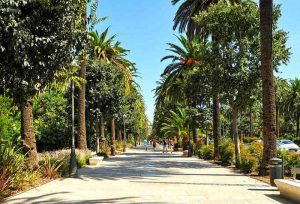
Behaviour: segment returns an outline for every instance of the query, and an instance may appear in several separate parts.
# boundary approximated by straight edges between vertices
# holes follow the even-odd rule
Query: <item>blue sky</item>
[[[156,86],[156,81],[158,81],[166,63],[161,63],[160,59],[169,53],[165,50],[168,42],[176,42],[175,34],[178,32],[173,31],[173,20],[177,7],[171,5],[171,0],[100,0],[98,11],[98,16],[108,16],[107,20],[97,26],[97,30],[101,31],[110,26],[110,34],[118,34],[117,40],[122,42],[123,47],[130,50],[129,59],[136,63],[141,78],[137,80],[140,83],[147,109],[148,120],[153,121],[154,104],[155,100],[153,90]],[[298,67],[300,63],[300,14],[299,16],[300,1],[290,0],[276,0],[273,2],[282,4],[282,16],[280,20],[280,27],[289,33],[289,39],[288,44],[291,49],[292,55],[288,66],[282,67],[279,75],[284,78],[294,78],[300,76],[300,70]]]

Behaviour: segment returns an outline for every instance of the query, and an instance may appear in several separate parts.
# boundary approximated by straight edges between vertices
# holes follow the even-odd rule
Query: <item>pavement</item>
[[[10,198],[6,203],[15,204],[39,203],[52,204],[62,204],[73,203],[77,204],[114,203],[185,203],[232,204],[253,203],[257,204],[280,203],[292,203],[279,196],[279,192],[275,188],[256,180],[242,174],[235,173],[228,169],[196,158],[188,158],[182,157],[182,153],[177,152],[164,154],[160,151],[155,152],[151,149],[146,151],[141,148],[128,150],[125,154],[107,159],[102,162],[100,166],[94,167],[90,166],[80,169],[78,178],[68,178],[58,179],[49,183]]]

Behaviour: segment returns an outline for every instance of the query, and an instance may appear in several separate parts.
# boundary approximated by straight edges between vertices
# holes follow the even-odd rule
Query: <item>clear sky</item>
[[[154,103],[154,94],[152,90],[156,87],[156,81],[158,81],[166,63],[161,63],[160,59],[169,53],[165,50],[168,42],[176,42],[175,34],[178,32],[173,31],[173,20],[177,7],[171,5],[171,0],[99,0],[100,4],[98,10],[98,16],[108,16],[108,19],[97,26],[97,30],[101,31],[110,26],[110,34],[118,34],[117,39],[122,42],[123,47],[130,50],[129,59],[136,63],[141,78],[136,80],[140,83],[147,109],[148,120],[153,121]],[[282,16],[280,20],[280,27],[289,32],[289,37],[288,44],[291,49],[292,55],[288,66],[282,67],[280,76],[284,78],[291,78],[300,77],[300,71],[299,67],[300,63],[300,17],[299,12],[300,4],[300,0],[276,0],[273,2],[282,4]]]

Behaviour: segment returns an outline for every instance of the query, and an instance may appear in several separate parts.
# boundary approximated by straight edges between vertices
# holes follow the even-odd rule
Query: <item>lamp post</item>
[[[70,177],[76,177],[77,175],[77,164],[76,160],[75,145],[75,138],[74,131],[75,133],[74,120],[74,82],[72,79],[71,83],[72,97],[72,144],[71,149],[70,162],[70,166],[69,173]]]
[[[123,129],[124,127],[123,133],[124,131],[124,139],[123,152],[126,152],[126,129],[125,122],[126,114],[124,114],[123,117],[123,127],[124,125]]]

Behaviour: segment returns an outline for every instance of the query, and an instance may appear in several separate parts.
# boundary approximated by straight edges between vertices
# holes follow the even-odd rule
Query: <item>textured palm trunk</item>
[[[115,120],[113,117],[111,120],[111,145],[114,145],[115,146],[116,141],[114,140],[116,140],[115,125]]]
[[[122,141],[122,131],[119,127],[118,129],[118,140],[121,141]]]
[[[252,112],[252,108],[251,106],[249,115],[250,121],[250,127],[249,136],[252,136],[253,132],[253,123]]]
[[[101,135],[100,138],[101,136],[100,141],[102,141],[102,142],[106,140],[105,135],[105,127],[104,120],[103,116],[100,116],[100,131]]]
[[[219,95],[218,93],[214,93],[213,96],[213,130],[214,148],[214,158],[217,160],[219,157],[219,148],[220,130],[220,100]]]
[[[261,51],[261,62],[262,66],[261,71],[262,78],[263,100],[263,135],[264,147],[262,165],[261,173],[265,175],[268,173],[267,169],[271,158],[276,157],[277,153],[276,152],[276,114],[275,95],[275,91],[273,71],[272,40],[272,20],[273,0],[260,0],[260,29]]]
[[[195,145],[198,141],[198,132],[196,127],[193,127],[193,141]]]
[[[87,149],[86,130],[86,121],[85,102],[85,91],[86,87],[85,83],[81,83],[81,86],[79,90],[79,98],[78,102],[79,112],[79,132],[77,140],[77,147],[80,149],[86,150]],[[85,79],[86,77],[86,62],[84,61],[82,61],[80,65],[80,78]]]
[[[296,137],[299,138],[299,134],[300,120],[300,111],[297,111],[296,124]]]
[[[95,126],[96,132],[96,153],[100,152],[100,137],[99,122],[97,118],[96,124],[96,128]]]
[[[280,135],[280,126],[279,115],[280,113],[279,112],[279,108],[280,107],[276,106],[276,134],[279,139]]]
[[[235,104],[231,105],[232,113],[232,119],[231,123],[232,129],[232,136],[234,140],[235,148],[235,155],[236,167],[239,167],[240,165],[240,141],[238,133],[238,108]]]
[[[29,163],[31,167],[35,168],[38,167],[37,152],[36,142],[33,124],[32,104],[30,100],[24,100],[21,105],[21,131],[22,141],[24,149],[27,154]]]

